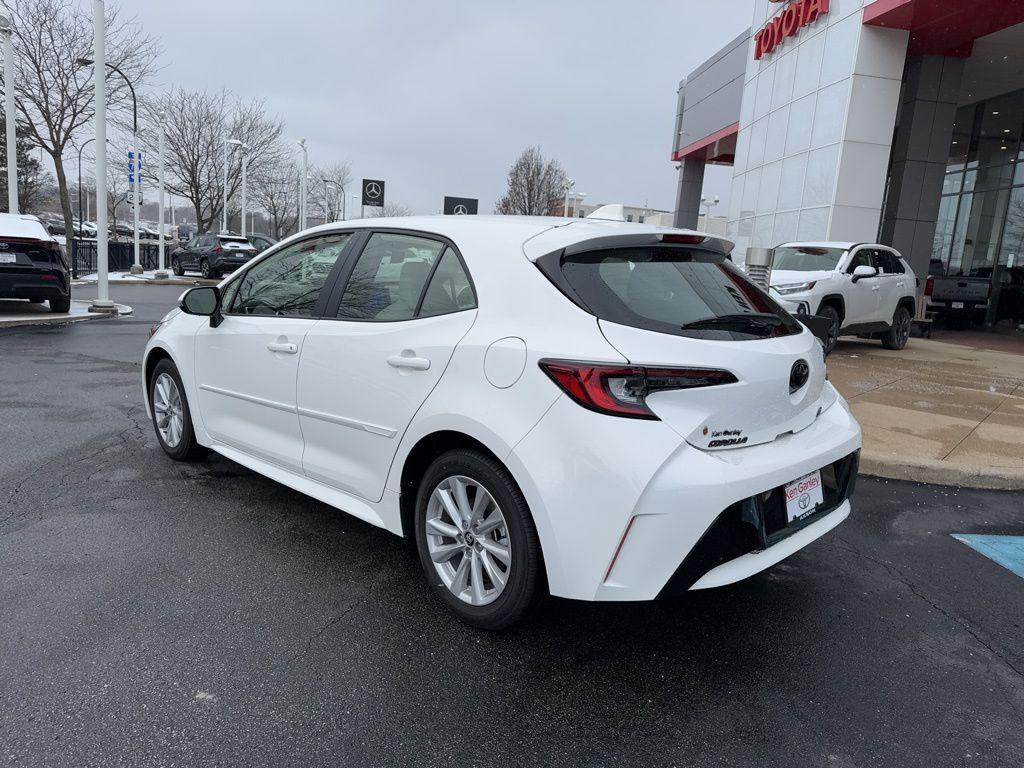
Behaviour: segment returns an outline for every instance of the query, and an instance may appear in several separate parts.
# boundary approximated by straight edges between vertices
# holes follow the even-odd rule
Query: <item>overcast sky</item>
[[[534,143],[561,162],[590,202],[622,202],[672,210],[674,206],[676,173],[670,160],[678,81],[750,24],[751,0],[654,0],[635,2],[564,0],[497,2],[489,0],[297,0],[271,3],[264,0],[107,0],[134,15],[163,42],[163,66],[154,88],[228,89],[243,98],[263,99],[269,111],[283,117],[289,139],[307,138],[311,162],[350,161],[354,176],[386,179],[388,198],[419,213],[438,212],[445,194],[480,198],[480,212],[490,212],[503,190],[507,169],[521,150]],[[706,192],[727,198],[728,169],[716,169],[706,182]]]

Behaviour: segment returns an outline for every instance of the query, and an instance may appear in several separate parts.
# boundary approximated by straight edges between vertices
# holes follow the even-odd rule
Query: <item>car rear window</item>
[[[555,255],[557,259],[546,257],[538,261],[538,266],[551,278],[557,269],[556,285],[581,307],[599,318],[620,324],[660,332],[699,338],[746,340],[800,333],[800,325],[721,254],[688,247],[654,245]]]
[[[247,238],[239,236],[235,237],[229,236],[219,236],[219,241],[223,244],[233,244],[241,246],[251,247],[251,243]]]

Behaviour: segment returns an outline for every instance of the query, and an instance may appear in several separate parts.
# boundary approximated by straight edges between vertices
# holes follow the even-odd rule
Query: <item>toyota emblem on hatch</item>
[[[792,367],[789,382],[789,393],[794,393],[801,389],[808,381],[810,371],[808,363],[805,360],[801,359],[795,362]]]

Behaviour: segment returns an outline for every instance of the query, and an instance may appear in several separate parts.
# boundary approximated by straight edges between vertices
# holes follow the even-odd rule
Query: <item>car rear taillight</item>
[[[925,286],[924,295],[928,297],[932,296],[933,292],[934,284],[934,278],[931,276],[929,276],[926,281]]]
[[[646,405],[646,397],[654,392],[704,387],[734,383],[738,380],[731,372],[714,369],[684,368],[652,368],[629,366],[614,366],[580,362],[545,359],[539,362],[541,369],[567,394],[581,406],[600,413],[625,417],[654,420],[658,418]]]
[[[220,244],[217,245],[212,248],[211,253],[220,253],[222,252],[222,248]]]

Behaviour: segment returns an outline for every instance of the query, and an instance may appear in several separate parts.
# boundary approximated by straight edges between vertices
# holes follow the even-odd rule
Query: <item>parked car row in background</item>
[[[184,275],[186,270],[198,270],[203,278],[217,279],[234,271],[274,244],[276,240],[265,235],[257,234],[242,236],[229,233],[206,233],[194,237],[170,254],[170,265],[173,273],[178,276]]]

